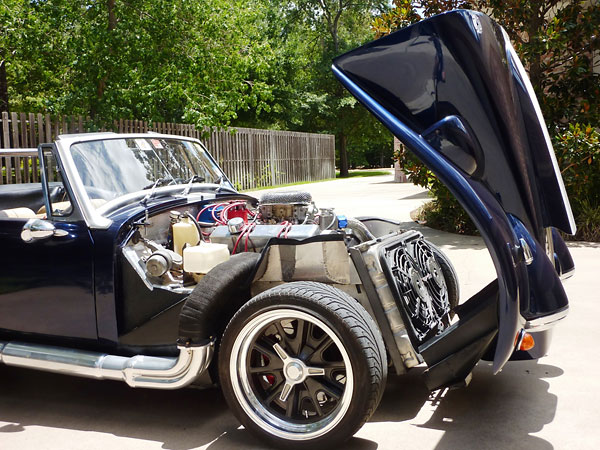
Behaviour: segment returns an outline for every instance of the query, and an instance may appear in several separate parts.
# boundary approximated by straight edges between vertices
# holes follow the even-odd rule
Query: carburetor
[[[285,221],[295,224],[300,224],[305,223],[313,216],[316,209],[312,201],[312,197],[310,193],[301,191],[278,191],[274,192],[268,192],[263,195],[259,204],[259,209],[264,223],[277,223]]]

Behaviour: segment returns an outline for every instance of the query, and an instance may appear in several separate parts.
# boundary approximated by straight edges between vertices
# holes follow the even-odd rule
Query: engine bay
[[[190,291],[202,276],[219,263],[226,261],[232,255],[243,252],[261,252],[272,238],[302,240],[323,234],[339,234],[344,236],[349,246],[373,237],[360,222],[337,214],[333,208],[317,208],[309,192],[293,191],[277,191],[264,194],[260,200],[242,195],[225,200],[218,200],[180,207],[149,216],[135,223],[135,231],[123,248],[123,254],[145,283],[149,289],[161,288],[183,293]]]
[[[216,266],[243,252],[260,253],[272,239],[278,239],[273,251],[279,261],[257,284],[269,279],[262,288],[267,289],[272,284],[288,280],[319,280],[336,284],[343,290],[345,284],[360,292],[364,288],[349,255],[353,250],[360,253],[390,323],[400,336],[404,336],[407,323],[419,342],[441,332],[450,325],[450,313],[458,301],[455,278],[448,259],[418,232],[401,230],[395,222],[377,218],[354,219],[337,213],[331,208],[317,208],[308,192],[274,191],[263,195],[260,200],[242,195],[200,202],[178,207],[148,216],[134,224],[134,231],[122,249],[123,254],[149,290],[156,289],[184,295],[190,294],[201,279]],[[326,245],[307,243],[284,254],[280,248],[281,240],[301,241],[321,235],[336,235],[342,237]],[[350,271],[344,276],[332,277],[333,272]],[[404,320],[398,315],[401,310],[405,313]],[[326,274],[319,278],[320,268]]]

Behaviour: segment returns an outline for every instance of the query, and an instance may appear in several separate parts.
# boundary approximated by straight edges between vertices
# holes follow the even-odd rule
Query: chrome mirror
[[[68,232],[64,230],[56,229],[53,223],[40,219],[30,219],[24,226],[21,233],[21,237],[23,241],[28,243],[36,240],[45,239],[54,236],[66,236]]]

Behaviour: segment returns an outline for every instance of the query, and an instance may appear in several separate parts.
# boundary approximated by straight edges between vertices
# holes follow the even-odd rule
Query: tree
[[[372,26],[379,37],[434,14],[457,8],[469,8],[485,12],[505,28],[529,75],[551,134],[577,222],[591,223],[588,218],[593,216],[592,225],[600,228],[600,197],[592,193],[600,191],[600,178],[591,175],[600,156],[593,150],[597,143],[597,134],[592,130],[600,128],[600,74],[593,69],[600,67],[600,4],[593,2],[549,0],[513,0],[509,2],[497,0],[438,0],[426,1],[395,0],[393,10],[375,19]],[[405,152],[399,155],[402,164],[416,182],[430,188],[437,199],[429,211],[434,220],[440,218],[443,223],[437,224],[452,230],[474,230],[470,220],[456,201],[436,178],[417,161]],[[595,183],[592,189],[582,190],[577,186],[584,179],[590,183]],[[579,234],[583,238],[594,238],[592,234]]]
[[[202,126],[224,126],[236,118],[238,111],[250,107],[260,108],[271,96],[271,87],[259,77],[264,66],[269,64],[270,44],[256,39],[255,27],[262,10],[253,7],[256,2],[251,0],[235,2],[220,0],[173,2],[165,0],[49,0],[25,2],[21,0],[2,0],[0,15],[3,19],[2,48],[2,61],[6,63],[8,90],[11,107],[15,109],[89,115],[98,123],[110,122],[118,117],[160,121],[184,121]]]
[[[304,106],[308,113],[304,115],[303,126],[308,129],[319,130],[328,130],[336,134],[336,146],[339,151],[341,176],[347,176],[349,164],[348,149],[354,146],[359,147],[366,134],[376,137],[385,136],[392,146],[389,134],[382,134],[380,127],[334,77],[330,69],[333,58],[372,39],[373,35],[370,29],[370,23],[375,12],[384,10],[386,2],[379,0],[302,0],[290,4],[286,2],[279,5],[286,13],[287,20],[295,25],[309,43],[304,49],[309,54],[307,71],[312,75],[305,78],[304,93],[300,93],[304,100]]]

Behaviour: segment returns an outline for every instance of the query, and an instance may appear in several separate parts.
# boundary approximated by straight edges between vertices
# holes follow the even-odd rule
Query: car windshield
[[[200,144],[179,139],[146,137],[148,138],[108,139],[78,143],[70,147],[71,155],[89,198],[107,201],[129,193],[151,188],[155,185],[180,184],[188,182],[194,176],[198,177],[193,181],[203,181],[209,183],[217,183],[223,179],[223,173]]]

